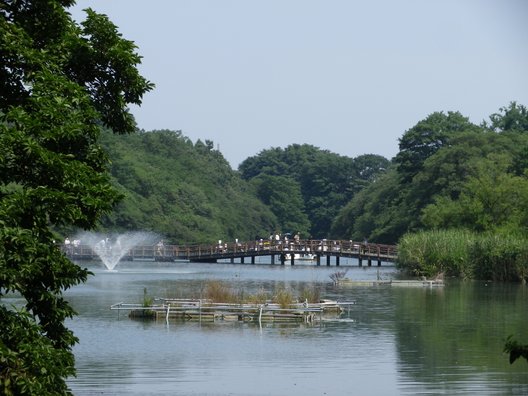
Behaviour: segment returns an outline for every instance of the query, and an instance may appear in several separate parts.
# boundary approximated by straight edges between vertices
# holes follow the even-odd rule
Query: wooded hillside
[[[212,142],[192,142],[178,131],[163,130],[148,132],[141,131],[133,135],[121,136],[105,133],[102,140],[112,161],[111,173],[119,189],[125,196],[112,215],[104,219],[103,224],[105,228],[113,230],[147,230],[157,232],[173,243],[213,242],[217,240],[252,239],[256,235],[266,235],[276,228],[277,220],[274,214],[256,198],[251,186],[241,179],[219,152],[213,149]]]

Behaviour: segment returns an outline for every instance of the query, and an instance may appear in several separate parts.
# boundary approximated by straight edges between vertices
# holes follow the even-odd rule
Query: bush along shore
[[[469,279],[500,281],[512,281],[526,283],[528,276],[528,241],[524,236],[506,234],[478,233],[462,230],[433,230],[403,235],[398,245],[398,257],[397,264],[398,268],[415,276],[422,276],[431,277],[443,272],[446,276]]]

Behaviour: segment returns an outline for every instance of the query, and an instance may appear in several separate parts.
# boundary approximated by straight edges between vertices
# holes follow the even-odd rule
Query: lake
[[[67,323],[81,341],[74,349],[78,376],[67,381],[75,395],[352,395],[462,395],[528,395],[528,363],[521,358],[511,366],[503,350],[505,338],[511,334],[524,343],[528,326],[528,290],[523,285],[446,281],[446,287],[333,286],[329,276],[339,270],[348,270],[347,277],[357,280],[389,279],[399,276],[393,266],[359,267],[350,259],[337,268],[310,264],[287,266],[263,264],[120,262],[116,272],[107,272],[99,262],[80,262],[96,274],[84,284],[67,291],[65,295],[79,314]],[[314,286],[321,290],[321,297],[355,303],[339,317],[314,324],[262,324],[227,322],[207,323],[172,321],[141,321],[129,319],[126,313],[109,310],[111,305],[120,302],[142,302],[144,287],[151,296],[169,298],[199,296],[207,280],[223,280],[237,293],[253,293],[263,289],[270,292],[283,286],[295,292]]]

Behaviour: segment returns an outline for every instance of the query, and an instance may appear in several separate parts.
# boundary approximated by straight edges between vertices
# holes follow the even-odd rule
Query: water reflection
[[[260,395],[338,395],[353,394],[376,395],[399,394],[504,394],[519,395],[528,393],[527,367],[523,360],[511,366],[502,350],[504,338],[510,334],[523,335],[528,323],[526,308],[527,297],[526,288],[518,285],[488,285],[477,283],[450,283],[444,288],[333,287],[329,277],[336,267],[295,266],[291,267],[243,264],[182,264],[132,263],[122,266],[118,273],[107,273],[92,262],[91,269],[96,273],[87,284],[69,290],[67,296],[79,313],[69,324],[81,341],[75,348],[79,376],[68,381],[75,394]],[[223,279],[234,288],[248,293],[283,286],[298,290],[304,287],[316,285],[324,297],[357,302],[338,320],[329,320],[313,326],[304,324],[258,325],[245,323],[149,322],[133,321],[108,309],[110,305],[120,301],[141,302],[144,287],[156,297],[188,297],[190,293],[198,293],[206,279]],[[371,279],[394,276],[393,267],[369,268],[349,267],[348,276],[354,279]]]

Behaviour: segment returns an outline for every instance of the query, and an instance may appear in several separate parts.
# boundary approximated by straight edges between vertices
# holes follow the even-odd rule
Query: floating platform
[[[334,318],[339,317],[346,307],[355,304],[351,302],[339,302],[327,300],[322,300],[318,303],[301,303],[291,304],[285,307],[274,303],[252,304],[235,304],[215,303],[205,300],[181,299],[157,299],[158,304],[147,306],[136,304],[118,303],[111,306],[112,310],[129,311],[129,317],[136,319],[161,320],[201,321],[212,322],[220,321],[243,322],[287,322],[310,323],[319,322],[330,317]]]
[[[356,280],[358,281],[345,278],[337,282],[337,285],[342,286],[384,286],[407,287],[443,287],[444,285],[443,280]]]

